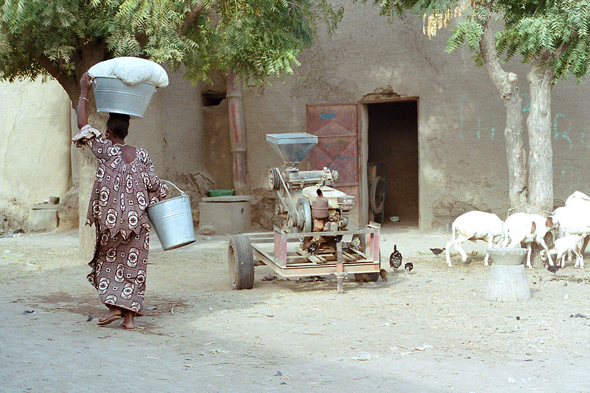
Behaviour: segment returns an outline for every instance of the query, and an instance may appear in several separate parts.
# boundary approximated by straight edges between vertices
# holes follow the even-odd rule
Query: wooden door
[[[335,184],[335,188],[355,197],[355,206],[352,210],[348,229],[359,229],[361,205],[359,147],[360,134],[359,119],[359,108],[357,104],[307,104],[307,132],[314,135],[318,136],[318,143],[309,154],[310,165],[312,169],[320,169],[327,168],[338,171],[339,177]]]

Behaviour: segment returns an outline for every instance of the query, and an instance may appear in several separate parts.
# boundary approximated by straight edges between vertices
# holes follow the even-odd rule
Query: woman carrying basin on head
[[[146,150],[124,144],[128,133],[129,115],[110,113],[104,138],[98,130],[87,124],[87,97],[92,85],[90,78],[86,72],[80,80],[81,96],[78,103],[77,114],[78,126],[81,131],[72,139],[77,147],[88,146],[99,161],[89,205],[86,224],[95,225],[97,234],[94,257],[89,264],[92,269],[88,279],[98,291],[101,300],[110,310],[99,320],[98,325],[107,325],[120,318],[124,318],[121,328],[131,329],[135,328],[134,317],[142,315],[147,269],[150,224],[146,210],[149,205],[164,199],[167,188],[154,173],[152,162]]]

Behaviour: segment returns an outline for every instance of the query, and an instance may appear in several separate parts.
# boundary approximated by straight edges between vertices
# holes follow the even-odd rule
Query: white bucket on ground
[[[143,82],[132,85],[128,85],[118,78],[110,77],[95,77],[93,81],[93,89],[98,113],[99,112],[120,113],[142,118],[149,105],[156,88],[154,84]]]
[[[190,197],[169,181],[161,180],[174,186],[180,192],[181,196],[164,200],[157,203],[147,208],[147,213],[150,220],[162,245],[164,251],[177,248],[187,245],[196,241],[194,230],[190,201]]]

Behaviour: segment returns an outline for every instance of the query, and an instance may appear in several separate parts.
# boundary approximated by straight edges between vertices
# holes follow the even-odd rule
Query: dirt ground
[[[590,340],[589,270],[574,269],[572,264],[554,274],[538,267],[527,273],[533,296],[527,303],[498,303],[484,300],[489,268],[482,265],[485,243],[467,243],[465,249],[472,254],[465,264],[455,255],[455,267],[447,267],[443,255],[435,257],[428,248],[443,247],[449,238],[444,232],[425,232],[390,224],[382,229],[381,249],[385,266],[394,244],[415,267],[411,274],[389,272],[389,280],[360,284],[350,278],[344,283],[345,294],[337,294],[335,278],[313,282],[290,280],[262,281],[272,270],[265,266],[257,267],[254,289],[238,291],[230,289],[227,265],[227,236],[199,237],[196,243],[184,248],[163,252],[155,234],[152,238],[146,297],[147,315],[138,319],[136,331],[124,331],[116,323],[99,328],[95,321],[106,310],[85,278],[90,268],[79,257],[77,232],[61,231],[0,238],[0,392],[96,392],[100,391],[163,392],[191,391],[206,392],[370,392],[589,392],[590,386],[587,369],[590,364]]]

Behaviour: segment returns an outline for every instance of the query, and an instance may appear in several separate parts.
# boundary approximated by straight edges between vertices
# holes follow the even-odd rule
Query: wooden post
[[[237,195],[244,195],[248,194],[246,173],[247,173],[246,156],[246,128],[243,111],[242,90],[241,81],[237,79],[235,73],[230,71],[227,77],[227,90],[226,95],[228,102],[228,112],[233,168],[233,186]]]
[[[336,275],[337,281],[337,289],[339,294],[343,294],[344,292],[343,288],[344,272],[343,257],[342,252],[343,248],[342,243],[341,241],[336,244],[337,254],[337,271]]]

